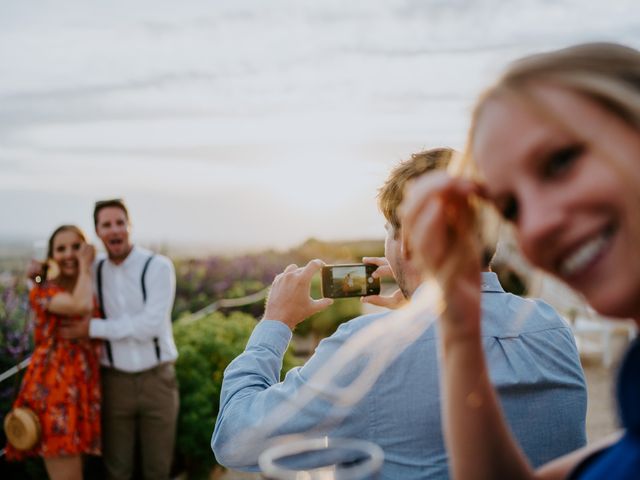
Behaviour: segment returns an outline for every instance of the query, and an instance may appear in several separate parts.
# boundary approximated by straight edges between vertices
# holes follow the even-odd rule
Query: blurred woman
[[[640,343],[633,343],[621,368],[617,394],[624,432],[561,458],[534,472],[516,445],[502,417],[500,407],[490,383],[480,339],[480,251],[477,240],[476,198],[488,199],[512,226],[522,252],[532,264],[558,277],[580,293],[601,315],[633,318],[640,327],[640,51],[614,44],[588,44],[526,58],[514,64],[478,102],[474,114],[464,163],[474,177],[434,175],[417,182],[409,192],[403,209],[408,243],[417,264],[440,283],[446,305],[441,324],[443,352],[443,378],[447,399],[443,401],[447,443],[451,457],[451,473],[457,479],[527,479],[531,478],[628,479],[640,476]]]
[[[38,416],[41,427],[41,440],[31,451],[19,451],[8,444],[7,457],[16,461],[28,456],[42,455],[50,479],[82,479],[82,454],[100,455],[101,450],[100,411],[99,344],[88,339],[67,340],[60,337],[58,330],[63,322],[79,320],[92,313],[94,306],[91,275],[94,250],[86,241],[85,236],[79,228],[71,225],[63,225],[54,231],[48,243],[48,263],[53,263],[59,273],[55,278],[47,279],[44,271],[42,282],[34,287],[30,294],[30,303],[35,315],[34,338],[35,348],[14,407],[28,407]]]

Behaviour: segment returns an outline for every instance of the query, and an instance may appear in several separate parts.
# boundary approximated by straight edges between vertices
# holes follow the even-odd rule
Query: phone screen
[[[331,298],[356,297],[377,294],[380,292],[380,286],[379,279],[371,278],[371,274],[378,267],[374,265],[358,264],[351,264],[349,265],[331,265],[323,267],[322,274],[322,288],[323,296]]]

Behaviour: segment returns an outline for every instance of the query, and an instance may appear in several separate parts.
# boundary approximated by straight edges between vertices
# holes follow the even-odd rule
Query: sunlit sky
[[[636,1],[364,0],[324,0],[68,1],[23,0],[0,2],[0,242],[42,240],[60,223],[76,223],[91,232],[91,207],[96,199],[124,196],[130,207],[136,240],[145,243],[191,246],[220,251],[292,246],[311,236],[328,240],[383,237],[383,221],[375,202],[376,191],[393,165],[419,149],[444,145],[462,148],[473,100],[512,59],[528,53],[589,41],[616,41],[640,48],[640,17]]]

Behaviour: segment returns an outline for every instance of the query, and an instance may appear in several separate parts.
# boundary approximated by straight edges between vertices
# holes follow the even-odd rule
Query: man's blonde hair
[[[391,172],[384,184],[379,190],[378,197],[378,203],[381,211],[389,224],[393,227],[396,234],[401,227],[397,210],[403,199],[404,189],[409,181],[416,178],[429,171],[441,170],[445,170],[453,157],[457,152],[450,148],[444,147],[426,150],[418,153],[412,154],[410,159],[404,161],[397,165]]]

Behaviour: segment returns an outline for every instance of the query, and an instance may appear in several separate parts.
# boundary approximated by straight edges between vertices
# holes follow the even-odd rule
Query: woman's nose
[[[535,252],[540,253],[544,253],[549,247],[553,245],[566,221],[567,221],[564,210],[561,205],[545,202],[544,197],[537,196],[535,201],[530,201],[526,203],[521,203],[520,217],[517,223],[518,235],[524,254]]]

